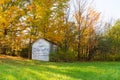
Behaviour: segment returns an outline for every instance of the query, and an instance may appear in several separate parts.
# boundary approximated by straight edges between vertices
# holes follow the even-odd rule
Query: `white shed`
[[[57,46],[53,43],[47,40],[48,39],[41,38],[43,39],[39,39],[33,43],[32,48],[32,59],[35,60],[48,61],[49,61],[49,56],[50,52],[55,50]]]

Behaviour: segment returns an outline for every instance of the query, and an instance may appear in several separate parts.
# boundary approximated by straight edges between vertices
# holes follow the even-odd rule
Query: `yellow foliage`
[[[0,4],[3,4],[10,1],[12,0],[0,0]]]

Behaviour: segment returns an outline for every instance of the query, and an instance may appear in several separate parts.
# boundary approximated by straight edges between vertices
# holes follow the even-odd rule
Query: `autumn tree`
[[[77,31],[76,29],[77,33],[77,48],[78,60],[80,60],[83,56],[83,58],[86,57],[85,60],[88,56],[89,58],[90,51],[92,47],[93,49],[96,43],[95,42],[95,34],[96,36],[95,28],[95,24],[96,26],[98,19],[99,21],[99,16],[100,14],[91,7],[87,5],[89,5],[88,1],[84,0],[79,0],[75,2],[74,6],[75,12],[76,27]]]
[[[9,45],[10,48],[9,44],[11,39],[10,40],[11,36],[10,38],[9,33],[11,30],[10,30],[12,25],[15,24],[12,22],[15,22],[16,14],[14,11],[15,10],[18,8],[14,5],[11,5],[15,3],[13,2],[9,0],[10,1],[4,1],[4,2],[0,4],[1,6],[0,5],[1,9],[1,20],[2,18],[1,25],[1,31],[3,35],[2,39],[1,37],[2,41],[1,42],[3,45],[2,49],[4,54],[6,54],[6,49]]]
[[[4,37],[0,39],[4,40],[0,42],[4,45],[6,44],[8,48],[7,47],[7,51],[11,54],[18,53],[16,52],[21,51],[22,48],[22,44],[21,44],[23,40],[22,32],[24,32],[27,28],[25,27],[27,27],[25,23],[24,23],[22,19],[26,14],[27,16],[26,12],[26,8],[25,7],[26,1],[24,5],[24,2],[21,0],[16,0],[12,1],[14,0],[10,0],[6,2],[5,0],[5,2],[1,4],[1,16],[3,23],[2,21],[1,26],[2,30],[1,28]],[[6,47],[5,50],[3,48],[3,53],[6,53]]]

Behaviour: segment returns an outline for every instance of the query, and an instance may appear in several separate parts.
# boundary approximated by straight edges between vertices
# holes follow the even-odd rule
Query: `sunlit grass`
[[[0,60],[0,80],[120,80],[120,63],[118,62],[84,62],[66,63],[60,63],[48,62],[44,62],[28,60],[16,59],[3,58],[1,59]]]

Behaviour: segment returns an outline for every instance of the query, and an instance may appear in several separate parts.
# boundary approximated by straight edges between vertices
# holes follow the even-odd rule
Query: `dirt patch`
[[[19,60],[23,60],[24,58],[19,57],[15,57],[6,55],[0,55],[0,59],[10,59]]]

